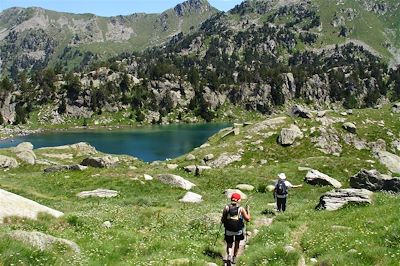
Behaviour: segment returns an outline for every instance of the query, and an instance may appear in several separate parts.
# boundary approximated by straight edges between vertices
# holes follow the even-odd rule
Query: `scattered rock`
[[[198,194],[191,192],[187,192],[184,196],[184,197],[179,200],[180,202],[191,203],[200,203],[202,200],[202,196]]]
[[[268,129],[275,129],[285,122],[287,118],[285,117],[276,117],[278,118],[267,119],[254,125],[253,127],[249,129],[249,133],[261,133],[259,132]]]
[[[195,160],[196,158],[193,154],[189,154],[186,156],[186,160],[189,161]]]
[[[10,216],[15,216],[28,218],[33,219],[37,219],[37,215],[40,213],[46,213],[53,216],[57,218],[62,216],[63,214],[62,212],[55,210],[40,204],[36,202],[20,196],[16,194],[0,189],[0,223],[2,223],[4,218]]]
[[[259,163],[262,165],[267,164],[268,161],[264,159],[262,159],[262,161],[261,159]]]
[[[392,107],[392,112],[395,113],[400,113],[400,102],[396,103],[394,103]]]
[[[36,156],[34,152],[33,151],[33,147],[32,143],[28,142],[23,142],[11,149],[12,153],[13,151],[19,159],[29,164],[33,165],[35,164]]]
[[[349,122],[345,122],[342,127],[347,131],[354,134],[356,133],[356,129],[357,129],[355,125],[353,123]]]
[[[383,165],[385,165],[391,172],[396,173],[400,173],[400,157],[396,155],[386,151],[379,151],[375,153],[375,155]]]
[[[237,189],[226,189],[224,192],[224,193],[228,199],[230,199],[232,194],[234,193],[238,193],[242,196],[241,197],[242,200],[247,199],[247,195],[242,192],[241,190]]]
[[[331,228],[336,231],[343,231],[352,230],[352,228],[350,227],[338,225],[332,225]]]
[[[172,170],[176,170],[174,169],[178,168],[178,165],[176,164],[168,164],[166,165],[168,169]]]
[[[317,116],[319,118],[325,117],[326,113],[326,111],[318,111]]]
[[[213,159],[214,157],[214,155],[212,154],[208,154],[204,156],[203,160],[207,162],[208,161]]]
[[[315,258],[310,258],[310,262],[314,264],[318,263],[318,260]]]
[[[210,144],[208,143],[204,143],[206,144],[203,144],[199,147],[201,148],[205,148],[210,147]]]
[[[400,151],[400,140],[396,140],[392,142],[392,148],[396,151]]]
[[[303,138],[303,134],[301,130],[295,125],[291,125],[290,128],[283,128],[280,133],[278,140],[279,143],[284,146],[291,145],[292,145],[297,138],[301,139]]]
[[[357,135],[348,133],[346,134],[344,134],[343,139],[347,145],[352,145],[358,150],[368,149],[367,142],[364,140],[360,139]]]
[[[355,175],[350,178],[350,183],[351,187],[356,188],[360,188],[367,189],[373,191],[382,191],[380,190],[389,191],[396,192],[396,193],[400,192],[400,178],[392,178],[392,177],[380,174],[377,170],[373,169],[374,170],[368,170],[362,169]]]
[[[265,188],[270,192],[274,191],[275,187],[274,185],[269,185]]]
[[[337,156],[339,156],[342,151],[342,147],[339,143],[340,140],[338,136],[336,131],[333,129],[327,129],[322,127],[320,130],[321,135],[317,137],[312,138],[311,140],[320,151],[326,154],[331,154]]]
[[[329,211],[337,210],[350,203],[355,204],[370,204],[372,200],[371,199],[373,192],[365,189],[337,189],[326,193],[320,197],[320,201],[316,208],[317,209],[325,209]]]
[[[83,191],[77,194],[77,196],[81,198],[92,197],[109,198],[118,196],[119,192],[114,190],[102,189],[100,189],[102,188],[91,191]]]
[[[147,174],[145,174],[143,175],[145,180],[148,181],[154,180],[153,179],[153,177]]]
[[[380,139],[376,140],[378,141],[368,143],[369,146],[373,152],[386,151],[386,142],[384,140]]]
[[[47,147],[39,148],[39,150],[68,150],[77,156],[87,156],[96,154],[97,152],[95,148],[87,143],[83,142],[79,142],[81,143],[78,143],[70,145],[66,145],[54,147]]]
[[[156,176],[156,178],[162,182],[162,183],[182,188],[186,190],[190,190],[193,186],[197,186],[196,185],[187,180],[180,176],[171,174],[161,174]]]
[[[102,227],[107,228],[111,228],[112,226],[111,222],[109,221],[105,221],[102,225]]]
[[[11,232],[8,234],[10,237],[23,242],[27,244],[31,245],[43,251],[49,249],[52,245],[56,244],[60,244],[68,246],[72,250],[77,253],[80,253],[80,249],[78,245],[74,242],[65,239],[59,238],[39,232],[35,231],[29,232],[20,230],[16,230]]]
[[[286,245],[284,248],[285,252],[288,253],[292,253],[296,251],[294,247],[290,245]]]
[[[245,191],[250,191],[254,190],[254,186],[247,184],[238,184],[236,187],[237,189]]]
[[[49,173],[68,170],[73,170],[82,171],[87,169],[87,166],[79,165],[56,165],[44,169],[44,172]]]
[[[304,180],[306,182],[312,185],[319,185],[324,186],[329,185],[334,187],[335,188],[339,188],[342,186],[340,182],[333,178],[325,174],[313,169],[312,169],[308,171]]]
[[[217,168],[222,168],[232,163],[237,161],[241,161],[241,155],[239,154],[232,154],[222,153],[218,158],[213,161],[212,160],[209,164],[209,166]]]
[[[114,167],[117,163],[119,161],[118,157],[115,157],[108,155],[101,157],[89,157],[83,160],[80,164],[85,166],[89,166],[97,168],[107,168]]]
[[[294,105],[292,108],[291,113],[296,116],[304,118],[308,118],[308,119],[312,118],[312,116],[311,112],[303,107],[298,105]]]
[[[18,162],[14,158],[2,155],[0,155],[0,168],[15,168],[19,166]]]

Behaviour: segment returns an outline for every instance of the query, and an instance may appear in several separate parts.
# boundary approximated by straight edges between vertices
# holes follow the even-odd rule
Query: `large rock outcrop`
[[[375,169],[371,170],[362,169],[355,175],[350,178],[350,183],[351,187],[362,189],[360,188],[367,189],[373,191],[382,191],[380,190],[389,191],[396,192],[396,193],[400,192],[400,178],[395,178],[385,175],[383,175],[376,170]]]
[[[400,157],[396,155],[386,151],[377,151],[375,154],[375,155],[383,165],[385,165],[391,172],[400,174]]]
[[[5,217],[14,216],[28,218],[33,219],[37,219],[38,213],[46,213],[51,215],[55,217],[59,217],[63,215],[63,213],[40,204],[36,202],[23,197],[13,193],[0,189],[0,223],[2,223]]]
[[[19,144],[16,147],[11,149],[16,155],[20,160],[24,161],[24,162],[32,165],[35,164],[36,158],[36,156],[34,152],[33,151],[33,145],[29,142],[23,142]]]
[[[337,189],[326,193],[320,197],[319,203],[316,207],[316,209],[325,209],[331,211],[339,209],[343,207],[348,204],[370,204],[372,201],[371,196],[372,198],[373,192],[365,189]]]
[[[71,153],[72,153],[77,156],[88,156],[96,154],[97,152],[95,148],[89,144],[84,142],[80,142],[78,143],[69,145],[65,145],[53,147],[47,147],[39,148],[39,150],[50,150],[48,151],[55,150],[57,151],[62,150],[66,150],[66,152]]]
[[[77,253],[80,253],[80,249],[78,245],[74,242],[65,239],[59,238],[39,232],[35,231],[29,232],[20,230],[16,230],[9,233],[8,235],[12,238],[23,242],[29,245],[31,245],[43,251],[51,248],[55,244],[59,244],[68,246],[71,250]]]
[[[327,175],[316,170],[313,169],[308,171],[304,180],[306,182],[313,185],[329,186],[333,186],[335,188],[339,188],[343,185],[340,182],[333,178]]]
[[[18,167],[19,164],[18,164],[17,160],[11,157],[6,156],[2,155],[0,155],[0,168],[14,168]]]
[[[210,166],[216,168],[222,168],[232,163],[237,161],[241,161],[241,155],[239,154],[233,154],[223,153],[216,159],[212,161],[207,163]]]
[[[156,180],[157,179],[163,183],[166,184],[173,186],[174,186],[187,190],[189,190],[196,185],[180,176],[171,174],[160,174],[156,176]]]
[[[299,127],[295,126],[297,125],[292,125],[288,128],[283,128],[280,133],[278,140],[279,143],[284,146],[292,145],[295,141],[297,138],[301,139],[303,138],[303,134]]]

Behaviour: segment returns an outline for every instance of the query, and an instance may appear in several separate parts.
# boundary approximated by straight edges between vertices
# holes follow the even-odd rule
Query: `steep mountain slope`
[[[186,33],[195,28],[203,21],[218,11],[205,0],[188,0],[160,14],[146,14],[140,13],[127,16],[101,17],[91,14],[73,14],[63,13],[37,8],[11,8],[0,13],[0,59],[2,71],[9,69],[13,73],[21,69],[38,68],[45,67],[49,62],[61,68],[65,65],[72,66],[82,63],[86,63],[93,58],[109,56],[126,51],[139,51],[145,48],[162,43],[179,32]]]

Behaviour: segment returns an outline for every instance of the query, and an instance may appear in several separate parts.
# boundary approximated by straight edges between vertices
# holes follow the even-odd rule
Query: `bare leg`
[[[233,243],[227,243],[226,250],[227,254],[227,258],[230,258],[231,254],[231,251]],[[235,247],[236,249],[236,246]]]
[[[238,241],[235,241],[234,250],[234,255],[232,256],[236,257],[240,246],[240,240],[236,240]]]

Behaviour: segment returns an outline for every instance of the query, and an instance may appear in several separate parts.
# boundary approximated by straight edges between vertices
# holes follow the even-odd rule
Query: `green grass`
[[[188,258],[190,265],[204,265],[207,261],[220,264],[219,253],[224,251],[222,234],[218,222],[221,210],[228,201],[222,193],[226,188],[233,188],[240,183],[247,183],[256,186],[256,192],[249,192],[252,218],[274,217],[274,223],[269,227],[256,228],[253,222],[248,224],[248,230],[258,229],[259,233],[250,239],[244,255],[240,259],[240,265],[295,265],[302,256],[309,265],[311,257],[317,259],[319,264],[330,265],[396,265],[400,258],[400,223],[397,211],[400,200],[399,196],[380,192],[374,193],[372,206],[350,206],[334,212],[314,210],[320,196],[332,188],[307,185],[290,191],[287,213],[275,216],[269,204],[273,202],[272,194],[265,191],[265,186],[273,183],[278,173],[285,172],[291,182],[295,184],[302,184],[306,173],[298,170],[298,166],[308,166],[334,177],[347,187],[349,178],[363,168],[372,169],[366,160],[376,160],[370,151],[365,150],[359,151],[341,141],[343,151],[340,157],[325,154],[315,149],[314,144],[309,141],[310,128],[319,126],[317,121],[297,118],[287,118],[285,123],[274,129],[265,129],[259,133],[277,132],[268,138],[250,131],[253,126],[241,127],[240,135],[221,138],[222,132],[209,138],[210,147],[192,150],[197,159],[188,163],[184,155],[169,162],[178,163],[180,167],[175,170],[168,170],[163,164],[152,165],[123,156],[117,168],[99,169],[90,168],[82,172],[72,171],[44,174],[42,166],[24,166],[3,172],[0,176],[0,187],[65,213],[64,217],[56,219],[49,216],[40,216],[37,221],[18,218],[7,219],[6,223],[0,227],[0,264],[66,265],[166,265],[176,259]],[[346,117],[357,124],[359,137],[371,141],[381,138],[385,139],[388,149],[392,139],[399,138],[400,120],[398,114],[392,116],[388,105],[379,110],[375,109],[353,110],[354,114]],[[67,247],[55,246],[46,251],[41,251],[21,242],[13,241],[7,236],[8,232],[19,229],[30,231],[35,230],[76,242],[82,250],[81,255],[74,255]],[[185,204],[178,201],[187,191],[162,184],[156,180],[143,181],[143,174],[157,175],[161,173],[172,173],[184,177],[197,185],[192,191],[202,195],[204,200],[200,205]],[[242,161],[234,163],[222,169],[213,169],[206,171],[199,177],[183,171],[182,166],[199,163],[206,154],[212,153],[217,157],[224,152],[237,153],[240,148],[244,150]],[[293,146],[281,147],[276,141],[280,129],[294,122],[302,129],[306,128],[305,138]],[[111,199],[79,198],[75,194],[90,189],[105,188],[120,191],[120,196]],[[386,128],[373,124],[362,124],[367,118],[371,120],[385,120]],[[386,167],[376,162],[373,166],[383,173],[388,173]],[[295,252],[287,254],[284,248],[287,244],[296,247]],[[340,122],[333,125],[341,136],[344,132]],[[79,163],[83,157],[75,155],[68,163]],[[107,220],[113,222],[110,229],[103,228],[102,223]],[[51,151],[35,151],[39,158]],[[257,122],[267,117],[254,116],[252,121]],[[387,128],[391,129],[395,136],[386,135]],[[7,150],[1,150],[1,154],[13,155]],[[268,164],[260,165],[260,159],[266,159]],[[328,117],[341,115],[329,111]]]

